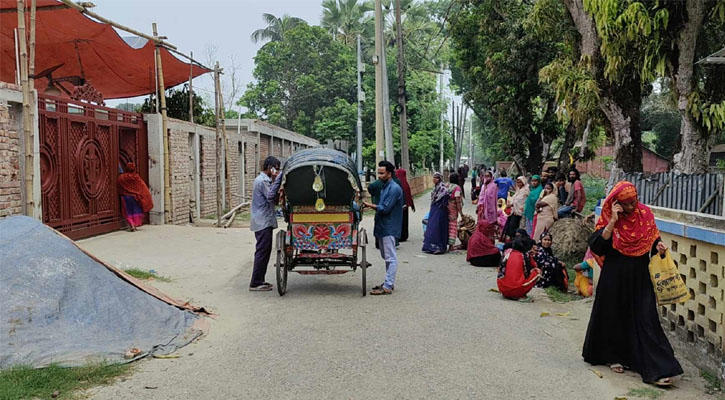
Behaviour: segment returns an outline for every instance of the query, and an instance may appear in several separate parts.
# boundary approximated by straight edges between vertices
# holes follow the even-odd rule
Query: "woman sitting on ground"
[[[517,299],[526,297],[527,293],[533,288],[540,275],[540,271],[537,266],[531,254],[535,244],[533,240],[527,237],[522,237],[514,240],[511,247],[505,251],[499,269],[497,284],[499,290],[503,297],[510,299]]]
[[[494,226],[484,219],[479,219],[474,232],[469,241],[466,260],[474,266],[483,267],[495,267],[499,265],[501,258],[500,253],[494,242]]]
[[[546,288],[552,286],[563,292],[567,292],[569,279],[565,263],[558,260],[554,255],[551,247],[553,242],[553,236],[548,232],[544,232],[540,237],[540,241],[538,245],[538,250],[534,258],[538,267],[541,271],[541,277],[535,286],[542,288]]]

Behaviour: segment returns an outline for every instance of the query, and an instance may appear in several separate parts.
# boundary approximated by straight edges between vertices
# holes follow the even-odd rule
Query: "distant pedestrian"
[[[279,173],[280,162],[277,158],[270,156],[264,160],[263,169],[254,181],[251,210],[250,229],[255,233],[256,243],[253,272],[249,288],[250,291],[270,291],[274,288],[272,284],[264,282],[271,253],[273,232],[278,226],[275,214],[275,205],[278,199],[281,177]]]
[[[370,293],[372,295],[387,295],[393,293],[398,263],[396,251],[396,241],[401,235],[402,217],[404,201],[404,196],[401,188],[393,179],[395,168],[393,164],[387,161],[381,161],[378,165],[378,179],[384,183],[379,198],[379,203],[363,202],[365,206],[376,210],[375,217],[374,236],[379,247],[381,255],[386,264],[386,275],[385,282],[381,285],[374,287]]]
[[[506,170],[500,170],[500,177],[495,179],[494,182],[496,183],[498,190],[497,194],[497,198],[507,200],[511,189],[514,188],[514,183],[512,179],[507,176]]]

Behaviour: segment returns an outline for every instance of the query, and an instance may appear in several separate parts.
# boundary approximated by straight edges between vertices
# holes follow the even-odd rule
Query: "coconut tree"
[[[300,24],[307,24],[303,19],[285,14],[279,18],[272,14],[264,13],[262,15],[267,27],[255,30],[250,37],[253,42],[257,43],[261,41],[268,41],[272,42],[276,41],[280,41],[284,38],[284,34]]]
[[[323,0],[322,5],[323,11],[321,21],[321,26],[332,34],[337,39],[347,45],[353,45],[358,34],[364,35],[368,33],[366,28],[372,19],[370,12],[374,9],[372,1],[346,0]]]

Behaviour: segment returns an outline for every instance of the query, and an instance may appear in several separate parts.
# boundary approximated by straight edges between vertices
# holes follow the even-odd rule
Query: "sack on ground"
[[[651,278],[657,300],[658,305],[665,305],[685,302],[691,297],[675,263],[672,259],[668,249],[663,258],[658,253],[650,259],[649,269]]]

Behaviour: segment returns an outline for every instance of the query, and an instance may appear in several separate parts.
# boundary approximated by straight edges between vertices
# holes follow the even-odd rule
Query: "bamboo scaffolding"
[[[173,219],[173,213],[171,207],[171,195],[170,182],[171,176],[170,172],[169,139],[167,115],[163,69],[160,50],[158,44],[155,48],[155,55],[157,70],[158,94],[157,98],[161,106],[162,124],[162,128],[164,163],[164,209],[165,223],[171,223]],[[158,36],[157,27],[157,23],[152,23],[152,28],[154,37]]]
[[[24,200],[24,214],[31,217],[33,216],[33,135],[31,126],[32,122],[31,117],[31,96],[29,83],[28,58],[26,35],[25,10],[26,6],[24,0],[17,0],[18,26],[18,43],[20,59],[20,79],[23,101],[22,110],[24,149],[24,179],[25,183]]]
[[[155,34],[152,36],[148,35],[133,29],[103,17],[89,10],[89,7],[83,4],[79,4],[69,0],[60,0],[66,5],[71,8],[75,9],[99,21],[110,25],[122,30],[133,34],[137,36],[145,38],[154,42],[158,45],[165,47],[172,50],[177,50],[177,47],[163,40],[166,37],[161,37]]]

